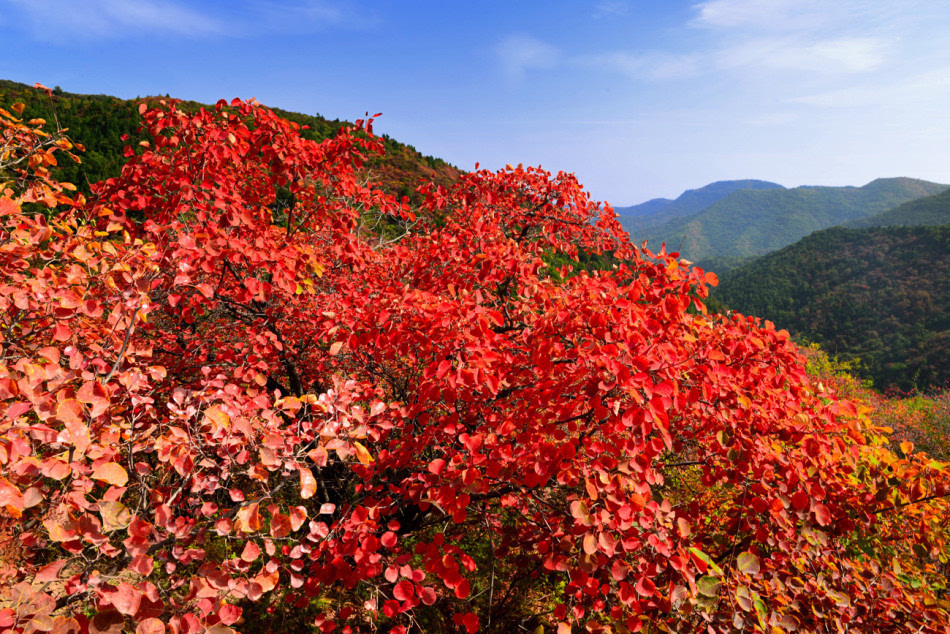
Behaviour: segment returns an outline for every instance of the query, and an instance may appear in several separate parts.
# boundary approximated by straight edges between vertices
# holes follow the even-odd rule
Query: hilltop
[[[138,134],[140,119],[138,108],[143,101],[151,103],[168,98],[155,96],[132,99],[122,99],[108,95],[94,95],[65,92],[57,87],[50,98],[43,92],[21,83],[0,79],[0,107],[7,108],[17,101],[27,105],[23,115],[26,119],[41,118],[50,122],[50,127],[68,128],[68,137],[85,147],[81,163],[62,162],[54,172],[58,179],[75,184],[84,193],[89,193],[89,185],[117,175],[126,160],[123,154],[125,146],[143,139]],[[460,173],[458,169],[441,159],[423,155],[412,146],[383,135],[386,154],[373,160],[365,167],[373,172],[374,181],[385,190],[395,195],[416,198],[414,189],[421,180],[447,185],[457,180]],[[301,136],[310,140],[320,141],[330,137],[350,122],[272,108],[275,113],[306,128],[301,130]],[[213,107],[196,101],[182,101],[182,107],[190,111]],[[131,140],[123,142],[122,135],[129,135]]]

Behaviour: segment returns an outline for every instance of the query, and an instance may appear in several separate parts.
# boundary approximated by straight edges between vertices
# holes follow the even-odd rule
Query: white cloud
[[[502,40],[495,48],[495,53],[506,75],[512,79],[522,79],[528,71],[550,69],[556,66],[561,60],[561,55],[558,49],[531,36],[523,35],[511,35]]]
[[[787,38],[756,39],[722,49],[716,54],[717,64],[722,69],[735,69],[745,67],[760,67],[768,69],[802,71],[822,74],[835,73],[859,73],[875,70],[885,62],[890,43],[884,39],[869,37],[843,37],[828,39],[809,40],[801,37],[785,37]]]
[[[190,37],[200,37],[224,32],[224,26],[221,22],[178,3],[167,0],[85,0],[78,2],[74,0],[7,0],[24,13],[37,38],[50,40],[113,38],[136,36],[144,32],[152,32]]]

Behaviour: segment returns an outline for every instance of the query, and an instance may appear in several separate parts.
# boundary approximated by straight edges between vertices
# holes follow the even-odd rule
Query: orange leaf
[[[83,409],[81,403],[75,399],[65,399],[58,404],[56,412],[57,417],[65,423],[83,423]]]
[[[124,486],[128,480],[128,475],[125,469],[120,465],[114,462],[110,462],[102,465],[95,469],[91,477],[96,480],[103,481],[116,486]]]
[[[357,457],[363,465],[368,465],[373,463],[374,459],[370,453],[361,443],[355,441],[352,443],[355,449]]]
[[[301,499],[309,499],[316,493],[317,483],[310,469],[303,467],[299,469],[301,486]]]
[[[212,426],[214,430],[227,429],[230,423],[230,418],[227,413],[221,410],[217,404],[205,410],[204,414],[207,420],[211,421]]]
[[[249,533],[254,532],[260,529],[261,523],[259,512],[259,507],[257,503],[253,503],[240,509],[237,514],[235,524],[235,529],[241,532]]]

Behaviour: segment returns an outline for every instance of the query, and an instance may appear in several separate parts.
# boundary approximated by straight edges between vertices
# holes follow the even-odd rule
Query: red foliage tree
[[[277,622],[330,630],[513,631],[516,627],[627,631],[642,629],[940,631],[948,624],[945,590],[948,472],[945,464],[893,455],[863,408],[810,381],[787,334],[750,318],[708,316],[702,303],[713,277],[662,251],[656,254],[631,246],[609,209],[592,203],[572,175],[522,167],[472,172],[451,189],[422,187],[426,203],[413,211],[360,181],[362,160],[381,147],[367,120],[320,145],[301,139],[295,126],[254,103],[236,101],[193,113],[165,101],[141,112],[152,141],[130,156],[121,176],[96,186],[92,200],[63,201],[61,185],[36,172],[53,154],[36,146],[37,130],[2,112],[8,168],[18,179],[0,198],[0,498],[6,587],[0,595],[0,626],[15,631],[118,631],[133,624],[140,632],[260,629]],[[618,264],[610,271],[552,274],[548,261],[576,256],[610,251]],[[37,198],[62,206],[53,217],[29,206]]]

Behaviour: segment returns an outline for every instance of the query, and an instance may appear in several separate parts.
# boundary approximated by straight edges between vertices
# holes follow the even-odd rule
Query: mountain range
[[[647,227],[657,226],[679,217],[695,214],[735,191],[748,189],[753,190],[784,189],[783,185],[761,180],[738,180],[718,181],[697,189],[687,190],[676,199],[656,198],[635,206],[615,208],[625,230],[632,234]]]
[[[756,188],[732,188],[728,185],[745,181],[727,181],[693,191],[700,192],[705,190],[710,194],[705,200],[710,202],[697,211],[652,224],[630,218],[662,218],[663,209],[642,211],[639,215],[624,215],[621,219],[636,244],[645,240],[654,251],[664,242],[669,250],[678,251],[686,258],[705,265],[718,261],[722,270],[748,257],[767,253],[791,244],[814,231],[878,215],[906,202],[945,191],[948,185],[909,178],[880,178],[860,187],[805,186],[787,189],[765,181],[752,181],[759,184]],[[675,208],[676,200],[665,208]]]

